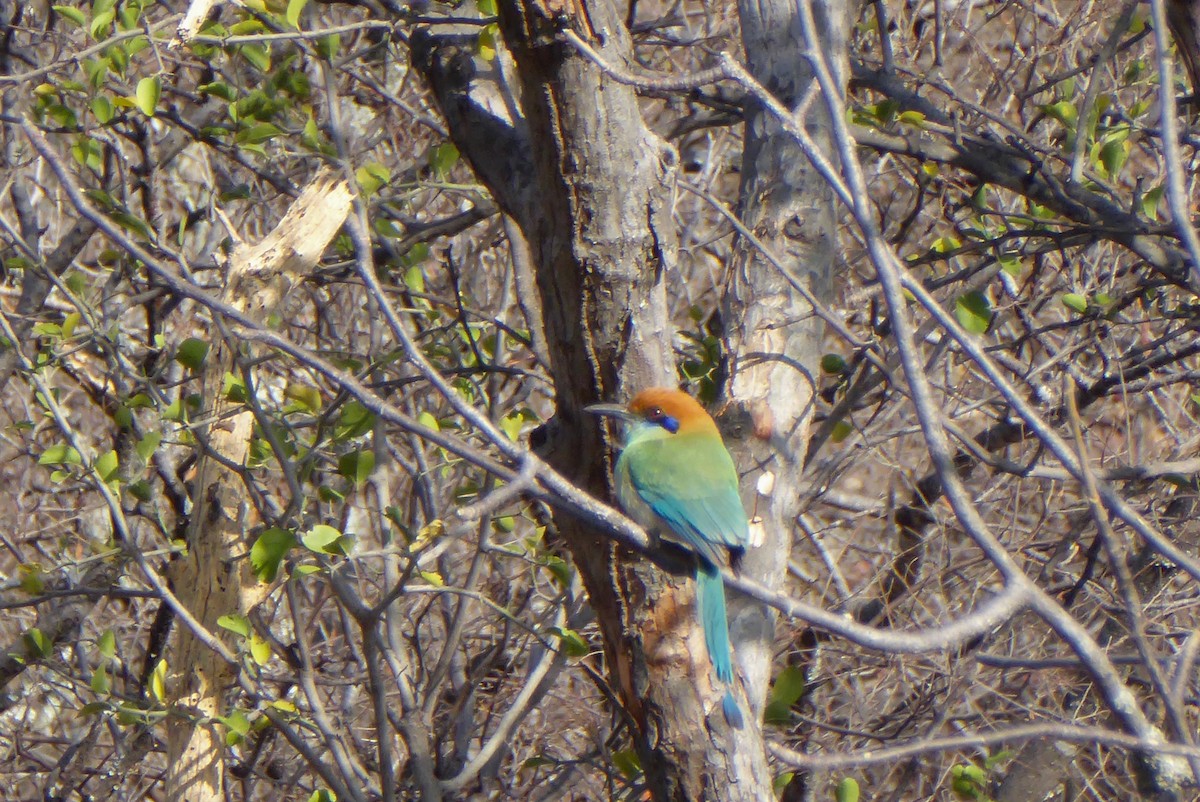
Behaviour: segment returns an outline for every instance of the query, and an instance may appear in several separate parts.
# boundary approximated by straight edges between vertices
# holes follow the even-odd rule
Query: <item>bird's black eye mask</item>
[[[662,427],[672,434],[677,433],[680,424],[677,419],[663,412],[661,408],[657,407],[653,407],[645,414],[646,420]]]

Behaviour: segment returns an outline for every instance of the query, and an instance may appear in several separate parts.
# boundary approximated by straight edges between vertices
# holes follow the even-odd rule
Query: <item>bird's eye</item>
[[[646,413],[646,419],[650,422],[662,427],[673,434],[677,432],[679,428],[679,421],[667,414],[659,407],[652,407]]]

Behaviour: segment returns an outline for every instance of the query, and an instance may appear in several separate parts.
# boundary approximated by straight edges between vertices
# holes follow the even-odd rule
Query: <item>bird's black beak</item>
[[[636,416],[629,412],[625,407],[618,404],[596,404],[584,408],[584,411],[599,416],[615,418],[622,421],[630,422],[636,420]]]

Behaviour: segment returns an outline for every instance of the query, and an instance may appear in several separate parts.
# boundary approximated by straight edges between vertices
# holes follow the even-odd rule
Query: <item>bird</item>
[[[734,730],[743,727],[743,717],[732,691],[734,679],[723,582],[719,569],[729,561],[735,564],[750,542],[748,520],[739,494],[737,471],[714,420],[694,398],[679,389],[651,388],[637,393],[627,405],[601,404],[586,407],[587,412],[620,420],[628,426],[625,442],[615,465],[614,484],[618,503],[627,514],[650,532],[668,535],[690,549],[697,558],[695,579],[699,613],[709,657],[718,679],[727,687],[722,706],[726,721]]]

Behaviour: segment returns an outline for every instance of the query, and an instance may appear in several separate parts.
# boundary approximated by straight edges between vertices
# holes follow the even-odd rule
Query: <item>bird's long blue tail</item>
[[[697,570],[697,594],[702,626],[710,658],[718,678],[727,688],[722,704],[724,715],[730,727],[740,729],[743,725],[743,716],[732,693],[733,670],[725,601],[724,586],[720,573],[712,566],[702,561]]]

